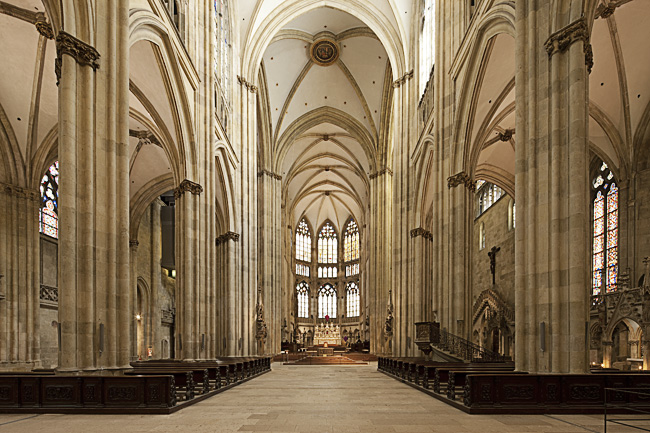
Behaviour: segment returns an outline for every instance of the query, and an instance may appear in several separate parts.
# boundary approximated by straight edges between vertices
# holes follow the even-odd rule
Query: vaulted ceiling
[[[260,76],[265,90],[261,96],[268,125],[273,166],[284,179],[284,200],[294,226],[303,215],[307,216],[312,226],[317,227],[329,218],[339,229],[351,215],[362,224],[369,201],[369,176],[376,168],[376,154],[388,126],[390,94],[393,80],[386,50],[371,29],[354,16],[334,8],[319,8],[297,17],[278,31],[264,54]],[[312,44],[323,39],[330,40],[338,51],[338,59],[324,66],[312,49]]]

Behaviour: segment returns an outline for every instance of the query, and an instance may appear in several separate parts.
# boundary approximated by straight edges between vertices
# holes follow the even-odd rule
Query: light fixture
[[[136,320],[140,321],[142,318],[141,314],[137,313],[139,314],[135,314],[137,315],[135,316]]]
[[[176,278],[176,270],[174,269],[172,270],[171,271],[171,276],[172,278]]]

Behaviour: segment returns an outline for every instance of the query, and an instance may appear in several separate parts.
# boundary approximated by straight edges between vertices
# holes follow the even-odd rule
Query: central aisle
[[[323,433],[446,432],[460,433],[467,432],[494,433],[517,432],[602,432],[602,416],[470,416],[377,371],[375,362],[365,366],[284,366],[277,362],[272,365],[273,371],[172,415],[156,416],[44,415],[31,418],[27,415],[0,415],[0,432],[29,432],[46,431],[50,433],[102,432],[111,433],[151,432],[237,432],[246,431]]]

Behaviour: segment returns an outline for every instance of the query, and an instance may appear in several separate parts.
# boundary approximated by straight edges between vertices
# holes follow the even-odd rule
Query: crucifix
[[[488,253],[488,255],[490,259],[490,268],[492,275],[492,280],[493,286],[495,283],[496,261],[496,253],[500,251],[500,247],[493,246],[491,250],[492,251]]]

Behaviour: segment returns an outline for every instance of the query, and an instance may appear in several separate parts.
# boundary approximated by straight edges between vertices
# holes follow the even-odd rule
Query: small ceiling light
[[[142,318],[141,314],[136,314],[135,319],[136,317],[136,320],[140,321]]]

